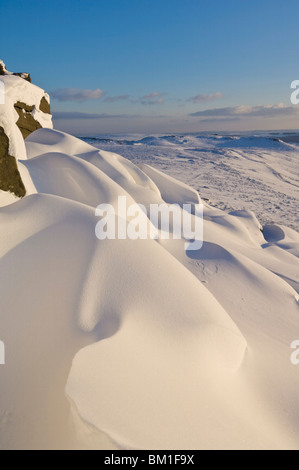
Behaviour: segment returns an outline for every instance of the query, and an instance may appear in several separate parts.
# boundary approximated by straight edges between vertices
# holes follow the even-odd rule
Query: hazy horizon
[[[220,128],[198,128],[191,129],[179,127],[175,128],[164,126],[166,127],[160,127],[156,124],[155,126],[143,128],[143,126],[137,127],[131,126],[129,122],[125,127],[110,125],[109,124],[103,126],[99,125],[94,125],[92,119],[88,125],[84,122],[85,125],[81,125],[79,120],[75,120],[75,124],[66,120],[55,119],[55,114],[53,120],[55,129],[60,130],[67,133],[71,133],[78,137],[95,137],[105,135],[134,135],[177,134],[204,134],[215,133],[232,134],[263,133],[278,133],[286,132],[295,133],[299,132],[299,127],[290,128],[292,127],[284,128],[280,127],[266,128],[253,128],[255,127],[245,129],[227,128],[228,129]]]

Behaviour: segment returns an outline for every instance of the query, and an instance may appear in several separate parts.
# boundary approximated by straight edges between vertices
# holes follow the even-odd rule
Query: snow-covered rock
[[[10,72],[7,70],[5,65],[3,61],[1,59],[0,61],[0,75],[11,75],[18,76],[26,80],[31,83],[31,77],[29,73],[14,73]]]
[[[32,84],[30,75],[26,73],[13,73],[8,71],[4,63],[0,59],[0,190],[9,191],[19,197],[23,197],[26,193],[26,189],[19,171],[17,161],[21,159],[27,159],[24,139],[34,131],[44,127],[49,128],[53,128],[52,119],[50,112],[50,100],[49,95],[40,88]]]

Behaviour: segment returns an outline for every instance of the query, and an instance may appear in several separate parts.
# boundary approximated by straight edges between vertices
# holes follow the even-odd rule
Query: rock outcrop
[[[18,166],[18,160],[26,159],[26,151],[24,141],[32,132],[43,127],[49,128],[53,128],[49,95],[40,88],[32,84],[30,75],[27,73],[12,73],[7,70],[4,63],[0,60],[0,190],[5,191],[9,191],[19,197],[23,197],[26,193],[26,189],[21,176]]]
[[[7,71],[6,67],[3,61],[0,60],[0,75],[10,75],[19,76],[19,77],[24,79],[31,83],[31,78],[29,73],[14,73]]]
[[[14,107],[18,114],[19,118],[16,124],[19,128],[21,132],[24,139],[29,135],[36,130],[41,128],[42,127],[40,123],[34,119],[32,113],[34,108],[35,107],[26,105],[26,103],[23,103],[19,101],[14,105]]]
[[[0,125],[0,188],[4,191],[8,191],[13,193],[19,197],[24,197],[26,193],[25,187],[23,183],[17,166],[17,162],[15,158],[9,154],[9,140],[3,128]]]

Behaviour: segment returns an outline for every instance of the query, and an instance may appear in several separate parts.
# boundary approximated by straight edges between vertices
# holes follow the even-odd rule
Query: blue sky
[[[135,132],[162,132],[216,130],[235,130],[299,128],[299,107],[292,107],[290,101],[290,83],[299,78],[298,61],[298,0],[250,0],[205,1],[197,0],[61,0],[43,1],[0,0],[0,26],[1,36],[0,57],[11,71],[30,71],[34,82],[50,92],[56,127],[80,135],[100,133]]]

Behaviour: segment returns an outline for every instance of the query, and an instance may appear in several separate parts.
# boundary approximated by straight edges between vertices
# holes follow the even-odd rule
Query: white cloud
[[[51,97],[59,101],[63,102],[70,101],[77,102],[81,102],[91,100],[98,100],[102,98],[104,94],[104,91],[100,89],[91,90],[87,89],[69,88],[64,88],[60,89],[57,89],[51,92]]]
[[[211,109],[200,111],[190,114],[190,116],[197,117],[219,118],[234,117],[242,118],[251,117],[264,117],[268,118],[281,117],[289,117],[299,115],[299,107],[287,106],[282,103],[275,105],[260,105],[252,107],[250,106],[244,106],[220,108]]]
[[[115,102],[127,100],[130,96],[131,95],[120,95],[118,96],[109,96],[104,99],[104,102],[113,103]]]
[[[164,98],[168,93],[164,92],[165,93],[153,92],[151,93],[143,96],[136,102],[138,102],[143,105],[159,105],[164,104],[165,101]]]
[[[162,95],[161,93],[157,92],[152,92],[152,93],[145,95],[141,98],[146,99],[150,99],[148,100],[156,98]]]
[[[126,118],[130,118],[139,117],[139,115],[119,114],[111,115],[113,114],[101,113],[95,113],[73,112],[67,112],[61,111],[63,112],[53,112],[53,118],[57,120],[71,120],[84,119],[88,120],[105,119]]]
[[[199,94],[195,96],[188,99],[187,98],[187,102],[191,102],[195,104],[201,103],[205,103],[214,101],[223,98],[223,94],[219,92],[217,92],[213,94]]]

